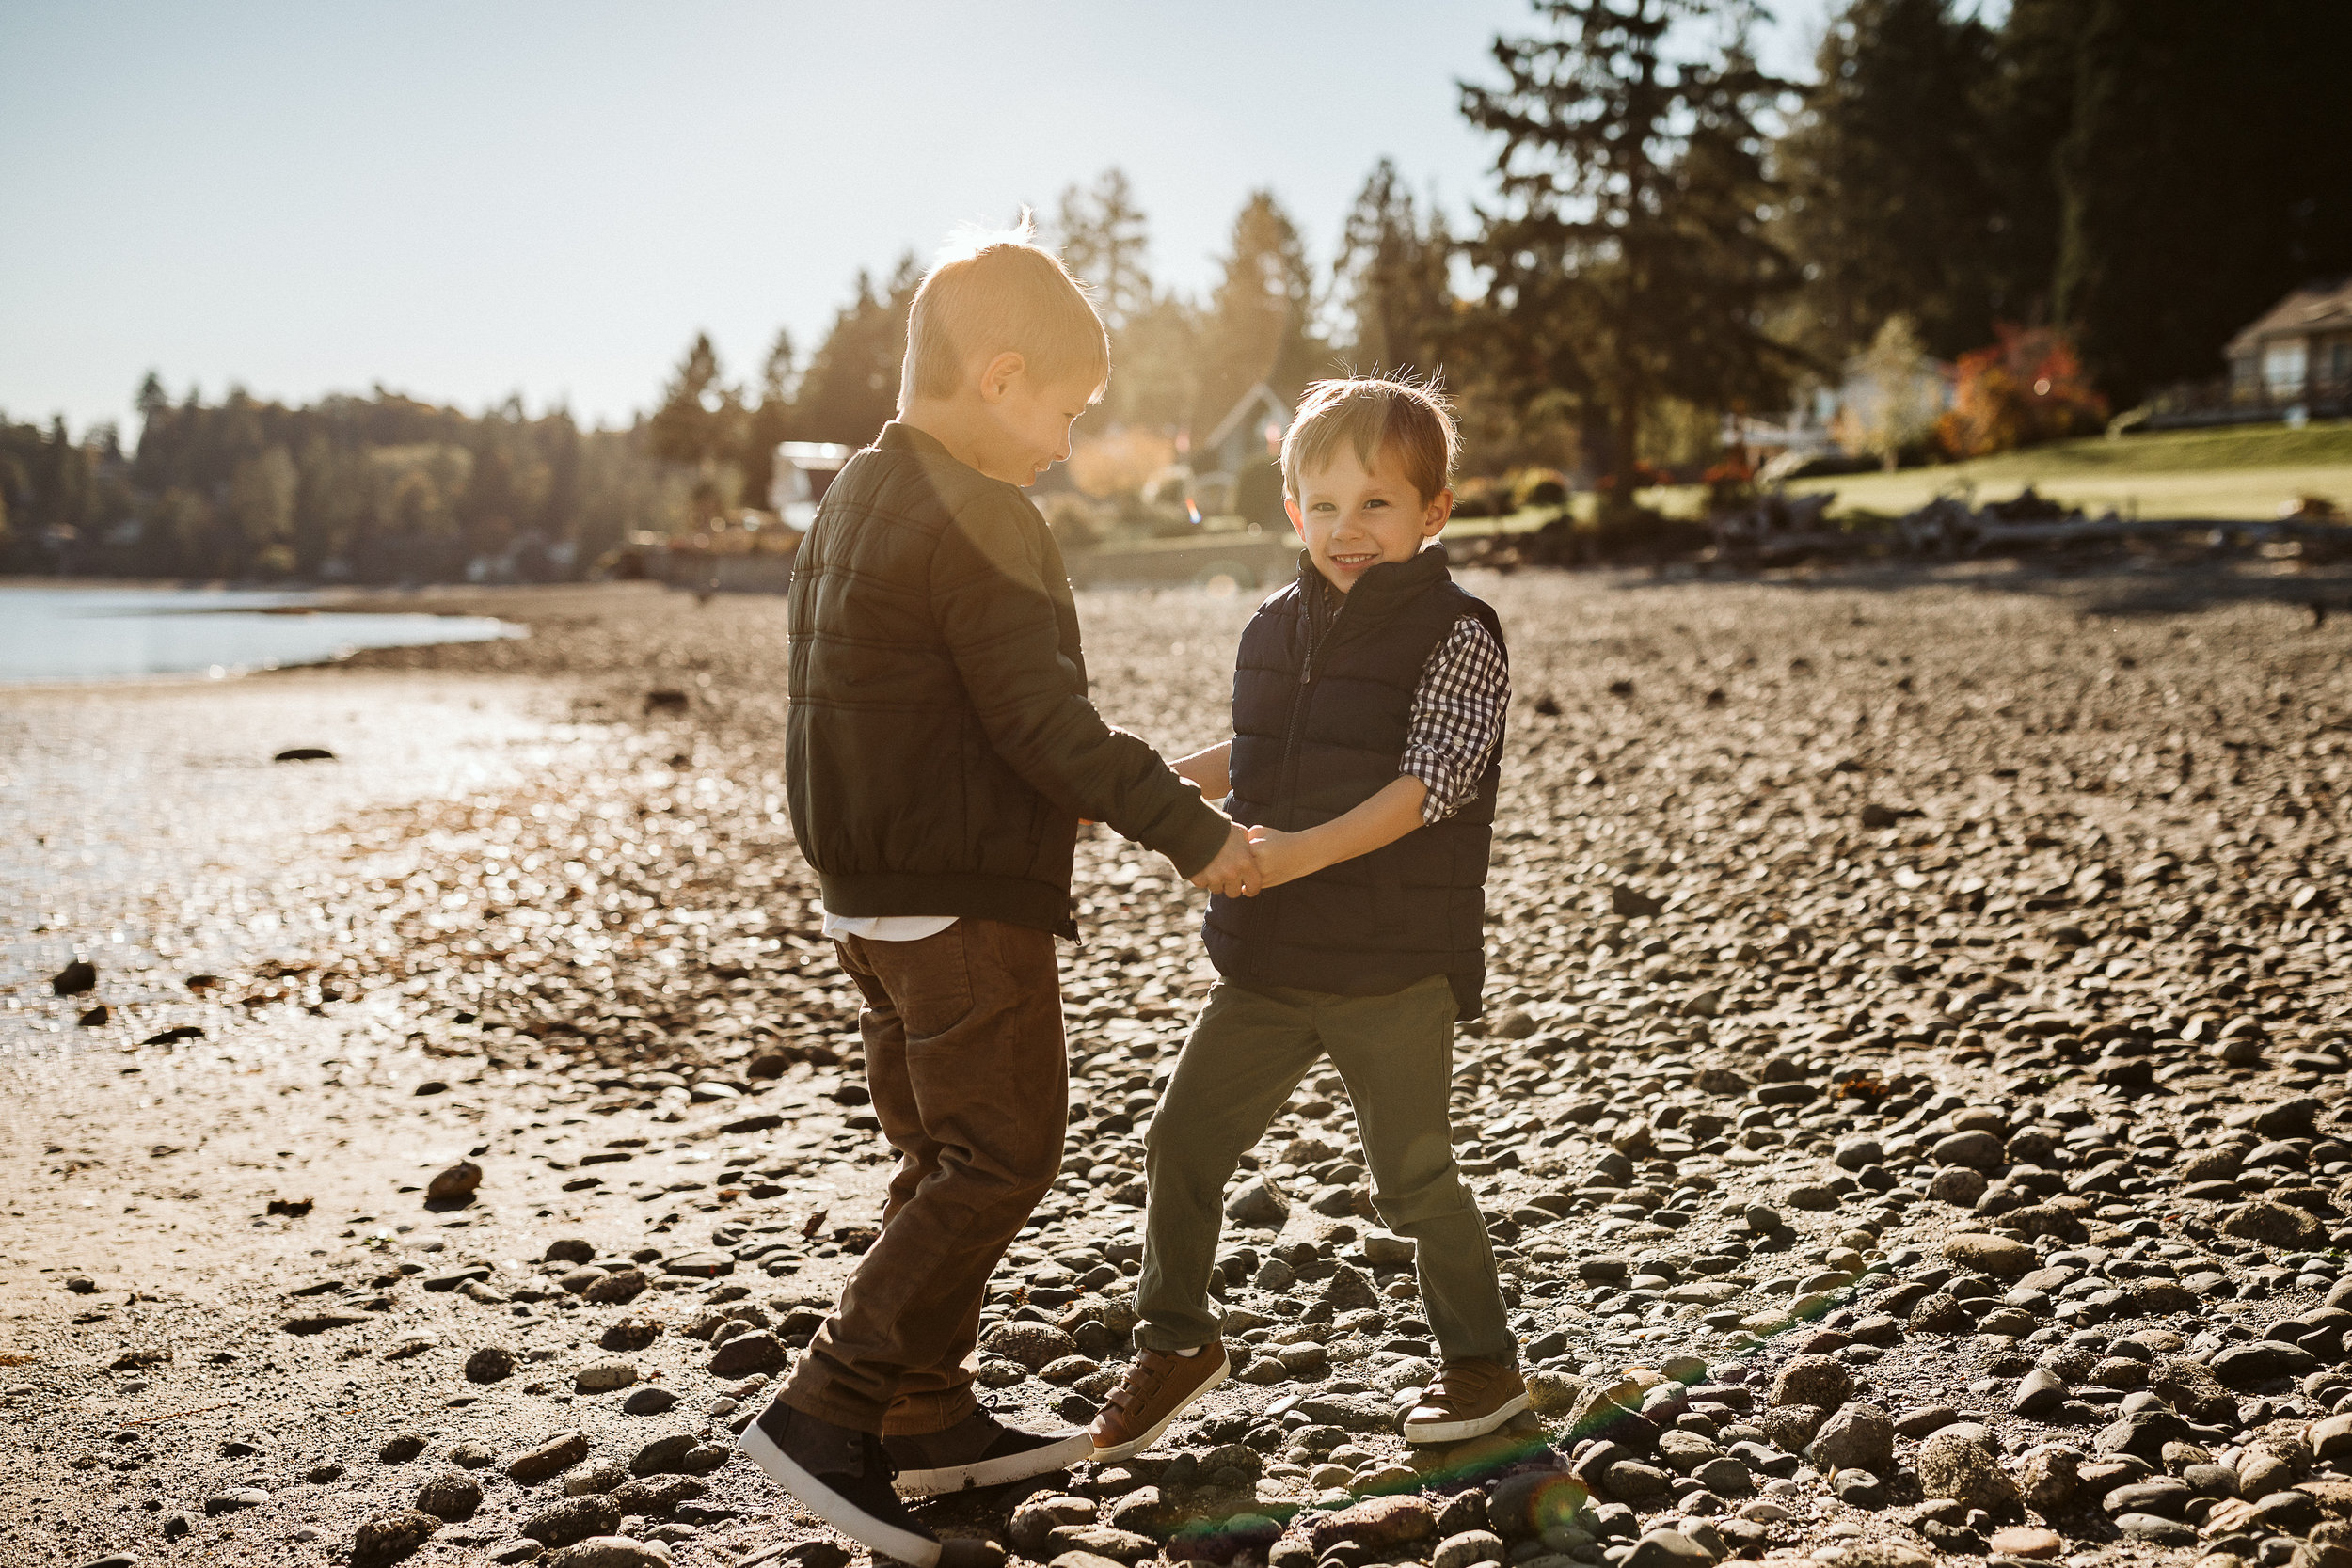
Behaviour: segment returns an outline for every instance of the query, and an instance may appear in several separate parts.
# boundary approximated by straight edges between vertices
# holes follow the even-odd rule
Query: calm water
[[[220,678],[247,672],[334,660],[358,649],[483,641],[527,635],[525,628],[485,617],[358,613],[310,609],[314,594],[218,590],[0,588],[0,684],[186,675]]]

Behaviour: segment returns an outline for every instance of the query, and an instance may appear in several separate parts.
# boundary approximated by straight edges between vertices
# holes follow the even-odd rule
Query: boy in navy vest
[[[1358,1116],[1378,1214],[1392,1230],[1414,1239],[1421,1297],[1444,1362],[1403,1426],[1408,1442],[1454,1442],[1492,1432],[1528,1405],[1484,1221],[1454,1164],[1448,1116],[1453,1024],[1482,1010],[1483,903],[1509,684],[1504,646],[1494,610],[1453,583],[1436,539],[1450,516],[1456,433],[1433,389],[1390,379],[1350,379],[1312,386],[1282,447],[1287,510],[1307,548],[1297,581],[1267,600],[1243,634],[1235,675],[1232,739],[1175,765],[1249,830],[1265,888],[1253,898],[1213,897],[1205,924],[1207,950],[1220,973],[1147,1135],[1148,1233],[1138,1292],[1137,1358],[1091,1427],[1097,1461],[1127,1456],[1156,1441],[1178,1413],[1230,1375],[1219,1315],[1208,1291],[1225,1183],[1307,1072],[1327,1055],[1342,1075]]]

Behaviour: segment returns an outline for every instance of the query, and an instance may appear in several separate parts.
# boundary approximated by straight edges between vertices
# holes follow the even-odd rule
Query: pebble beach
[[[1489,908],[1487,1012],[1456,1040],[1456,1152],[1486,1209],[1535,1405],[1507,1432],[1456,1448],[1407,1449],[1396,1419],[1435,1369],[1406,1243],[1377,1225],[1343,1085],[1311,1072],[1231,1189],[1220,1278],[1238,1375],[1136,1459],[922,1506],[934,1528],[1057,1568],[1202,1560],[1288,1567],[2016,1561],[2352,1566],[2352,624],[2342,581],[1977,566],[1714,581],[1531,571],[1463,575],[1503,616],[1515,677]],[[336,665],[203,684],[0,690],[0,1145],[18,1178],[0,1209],[0,1561],[847,1568],[864,1556],[801,1513],[732,1447],[873,1237],[889,1161],[865,1101],[854,1012],[783,812],[784,602],[616,585],[403,595],[384,607],[498,617],[529,638],[362,652]],[[1079,944],[1062,948],[1073,1093],[1064,1173],[993,1285],[977,1375],[1009,1416],[1084,1424],[1123,1365],[1141,1243],[1143,1132],[1212,973],[1197,937],[1202,898],[1158,859],[1097,829],[1078,850]],[[1079,596],[1098,706],[1174,755],[1219,737],[1248,594],[1099,590]]]

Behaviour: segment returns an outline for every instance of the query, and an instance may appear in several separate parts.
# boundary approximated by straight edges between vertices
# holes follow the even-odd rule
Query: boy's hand
[[[1248,830],[1249,841],[1257,855],[1257,862],[1263,875],[1262,887],[1270,888],[1311,874],[1322,866],[1311,859],[1310,850],[1299,833],[1286,832],[1260,825]]]
[[[1248,833],[1237,824],[1231,829],[1225,846],[1209,864],[1188,879],[1196,886],[1228,897],[1255,895],[1263,884],[1257,858]]]

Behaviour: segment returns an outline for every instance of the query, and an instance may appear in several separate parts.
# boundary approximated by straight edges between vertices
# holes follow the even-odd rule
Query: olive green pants
[[[1343,1079],[1359,1127],[1376,1210],[1389,1229],[1414,1240],[1422,1303],[1445,1358],[1517,1361],[1485,1222],[1454,1160],[1448,1110],[1455,1002],[1446,978],[1438,975],[1386,996],[1350,997],[1300,990],[1217,983],[1196,1022],[1147,1135],[1148,1234],[1137,1295],[1137,1344],[1160,1352],[1187,1350],[1218,1338],[1222,1318],[1207,1289],[1223,1216],[1224,1190],[1243,1153],[1258,1142],[1303,1076],[1326,1055]]]

